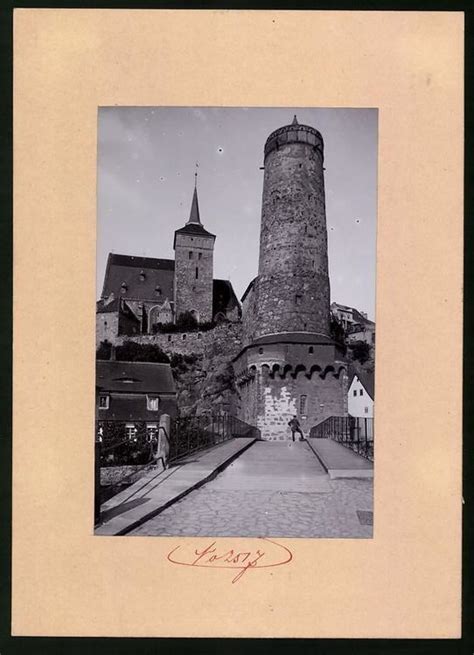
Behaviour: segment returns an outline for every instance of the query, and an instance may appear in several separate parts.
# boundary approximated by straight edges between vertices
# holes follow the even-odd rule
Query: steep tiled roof
[[[355,376],[357,376],[363,386],[373,401],[374,399],[374,392],[375,388],[374,379],[374,374],[366,371],[360,367],[353,363],[349,366],[348,373],[348,388],[350,387]]]
[[[96,385],[102,391],[120,391],[126,393],[175,393],[175,385],[170,365],[166,363],[136,362],[106,361],[99,360],[96,364]]]
[[[213,281],[213,316],[220,312],[226,313],[231,311],[236,307],[240,307],[238,300],[234,292],[231,282],[227,280],[215,279]]]
[[[114,254],[109,254],[102,293],[102,298],[107,298],[112,292],[117,299],[122,296],[131,299],[163,302],[166,297],[173,300],[174,260],[161,259]],[[158,287],[161,293],[156,292]]]
[[[97,313],[116,313],[119,309],[120,303],[120,299],[117,298],[106,304],[103,298],[97,302],[97,307],[96,309]]]

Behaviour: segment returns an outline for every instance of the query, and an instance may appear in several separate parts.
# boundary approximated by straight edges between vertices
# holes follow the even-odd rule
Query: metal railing
[[[168,461],[172,462],[198,451],[234,438],[245,437],[260,438],[260,431],[256,428],[231,415],[225,413],[220,415],[206,415],[178,418],[172,421],[169,441],[170,449]]]
[[[374,422],[373,418],[347,416],[343,417],[332,416],[310,429],[310,438],[329,438],[334,440],[351,449],[358,454],[373,462],[374,458]]]
[[[112,419],[96,420],[95,453],[95,524],[100,522],[100,506],[106,498],[100,480],[102,468],[115,467],[122,469],[112,486],[116,493],[122,484],[126,486],[141,470],[157,462],[159,438],[159,432],[163,427],[157,424],[151,425],[144,421],[128,421]],[[165,433],[169,446],[168,463],[176,461],[188,455],[218,444],[233,438],[246,437],[260,438],[260,430],[228,414],[177,417],[171,420],[170,434]],[[166,462],[162,461],[164,467]]]
[[[100,445],[100,467],[146,465],[153,461],[153,457],[158,443],[158,427],[152,427],[144,421],[134,421],[112,420],[96,420],[96,438]]]

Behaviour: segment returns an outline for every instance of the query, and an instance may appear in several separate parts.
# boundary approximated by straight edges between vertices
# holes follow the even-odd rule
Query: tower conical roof
[[[176,234],[185,234],[209,237],[215,240],[215,235],[212,234],[205,229],[202,224],[200,218],[197,188],[195,183],[189,219],[183,227],[175,231],[175,237],[173,247],[176,247]]]
[[[187,224],[197,224],[202,225],[200,218],[197,188],[195,185],[192,201],[189,220]]]

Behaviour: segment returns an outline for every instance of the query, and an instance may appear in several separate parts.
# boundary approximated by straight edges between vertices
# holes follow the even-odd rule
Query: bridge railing
[[[117,489],[121,485],[128,486],[141,470],[156,463],[159,458],[159,437],[162,426],[144,421],[105,419],[96,421],[95,454],[95,522],[100,521],[100,505],[105,499],[100,480],[102,469],[117,468],[112,472],[114,481],[113,488]],[[224,413],[187,417],[179,417],[171,420],[169,432],[165,435],[169,445],[169,452],[164,465],[175,462],[189,455],[231,439],[247,437],[260,438],[260,430],[231,415]]]
[[[225,413],[217,415],[203,415],[187,417],[180,417],[171,422],[169,462],[171,462],[198,451],[234,438],[250,437],[255,438],[260,438],[260,431],[255,427],[250,425],[231,415]]]
[[[331,416],[310,429],[310,438],[330,438],[369,460],[374,461],[374,419],[369,417],[335,416]]]

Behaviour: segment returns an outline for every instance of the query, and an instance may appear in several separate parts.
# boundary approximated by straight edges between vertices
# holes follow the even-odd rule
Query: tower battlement
[[[264,148],[264,158],[266,159],[270,152],[290,143],[304,143],[313,147],[319,154],[323,161],[324,153],[324,144],[322,136],[320,132],[314,128],[306,125],[299,124],[295,116],[292,124],[279,128],[271,133],[267,139]]]

